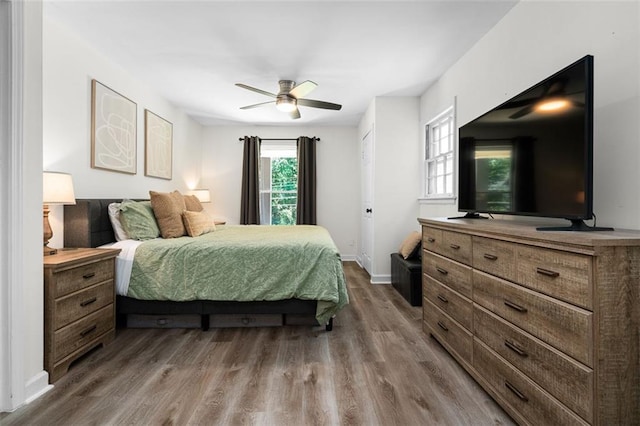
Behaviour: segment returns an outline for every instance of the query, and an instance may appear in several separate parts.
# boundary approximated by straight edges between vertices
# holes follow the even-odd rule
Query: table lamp
[[[43,239],[43,256],[57,254],[57,249],[48,247],[49,240],[52,238],[53,234],[49,221],[49,205],[56,205],[75,204],[75,198],[73,184],[71,175],[67,173],[46,171],[43,174],[43,228],[44,232]]]

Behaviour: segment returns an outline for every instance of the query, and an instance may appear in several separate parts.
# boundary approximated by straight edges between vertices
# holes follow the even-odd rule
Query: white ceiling
[[[136,78],[149,84],[165,98],[204,125],[225,125],[247,123],[262,125],[317,125],[356,126],[373,97],[380,96],[419,96],[501,19],[518,2],[505,0],[443,1],[424,0],[404,1],[212,1],[67,1],[45,0],[44,16],[72,29]],[[341,112],[300,107],[302,119],[292,120],[273,106],[244,110],[239,107],[272,100],[265,96],[236,87],[234,83],[243,83],[277,94],[279,79],[312,80],[319,85],[307,98],[343,104]]]

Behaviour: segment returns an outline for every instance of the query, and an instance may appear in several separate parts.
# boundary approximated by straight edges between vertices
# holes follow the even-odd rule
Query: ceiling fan
[[[584,103],[569,98],[572,94],[567,94],[565,88],[568,80],[559,78],[546,83],[543,87],[543,91],[541,95],[536,97],[508,102],[499,109],[521,108],[509,116],[510,119],[517,119],[525,116],[535,111],[543,112],[564,109],[571,106],[580,107],[584,107]]]
[[[294,81],[288,80],[279,80],[279,92],[275,94],[256,88],[240,83],[236,83],[236,86],[274,98],[276,100],[241,107],[240,109],[250,109],[268,105],[275,104],[277,109],[284,112],[288,112],[292,119],[298,119],[301,117],[298,106],[302,106],[333,110],[340,110],[342,106],[338,104],[303,98],[318,86],[316,83],[308,80],[296,85]]]

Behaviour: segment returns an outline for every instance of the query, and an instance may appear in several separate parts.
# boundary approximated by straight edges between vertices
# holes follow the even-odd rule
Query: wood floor
[[[92,353],[74,365],[52,390],[39,399],[13,413],[0,413],[0,425],[83,425],[87,424],[180,425],[472,425],[512,425],[512,421],[435,340],[423,334],[420,327],[421,307],[412,307],[389,285],[370,285],[367,273],[350,261],[345,266],[351,303],[336,316],[332,332],[325,332],[323,327],[296,326],[199,330],[195,329],[120,329],[113,343]]]

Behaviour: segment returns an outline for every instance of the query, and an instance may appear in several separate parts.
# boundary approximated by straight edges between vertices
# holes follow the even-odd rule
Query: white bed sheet
[[[116,258],[115,273],[116,294],[123,296],[126,296],[128,291],[134,257],[136,249],[143,242],[141,241],[129,239],[107,244],[99,247],[106,248],[117,248],[121,250],[119,254]]]

